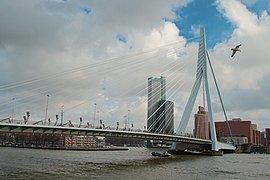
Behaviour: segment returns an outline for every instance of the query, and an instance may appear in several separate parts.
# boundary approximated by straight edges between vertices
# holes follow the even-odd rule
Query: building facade
[[[0,145],[7,146],[29,147],[56,147],[60,148],[65,146],[65,139],[64,135],[58,134],[52,134],[32,133],[17,133],[3,132],[5,133],[0,133]]]
[[[170,101],[161,100],[158,104],[160,105],[157,107],[160,107],[157,114],[159,114],[158,115],[157,119],[159,120],[158,124],[159,124],[156,130],[156,132],[166,134],[173,134],[174,132],[174,103]]]
[[[174,103],[166,100],[166,80],[164,76],[159,77],[161,78],[148,77],[148,94],[147,115],[147,129],[149,132],[170,134],[174,133]]]
[[[199,106],[199,108],[197,112],[198,113],[194,115],[195,123],[193,134],[194,137],[197,138],[206,139],[210,139],[210,130],[208,117],[208,113],[209,112],[205,111],[204,107]]]
[[[241,142],[243,141],[239,139],[243,139],[247,138],[247,144],[256,145],[260,145],[261,143],[261,138],[260,131],[257,130],[257,126],[253,124],[252,123],[251,121],[243,120],[242,120],[238,118],[237,119],[233,119],[228,121],[219,121],[215,122],[215,124],[218,140],[226,139],[226,137],[230,139],[231,135],[230,134],[229,127],[230,127],[233,139],[234,140],[238,139],[240,143]]]
[[[69,148],[73,147],[71,148],[92,148],[97,147],[97,139],[96,137],[88,136],[79,136],[76,135],[72,136],[65,136],[65,147]]]

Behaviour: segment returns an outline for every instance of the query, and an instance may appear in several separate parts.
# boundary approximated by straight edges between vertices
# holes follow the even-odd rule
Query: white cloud
[[[161,46],[165,46],[165,45],[180,41],[183,43],[181,43],[182,47],[185,45],[185,39],[179,36],[178,37],[179,31],[175,24],[170,22],[164,22],[160,28],[158,29],[156,28],[152,30],[146,38],[144,38],[144,50],[157,48]]]
[[[256,14],[249,11],[248,11],[247,7],[239,2],[240,1],[230,0],[224,1],[220,0],[219,2],[218,0],[218,9],[222,12],[224,16],[228,18],[228,20],[236,26],[237,26],[238,29],[236,33],[240,33],[238,35],[240,36],[242,35],[241,33],[248,34],[254,34],[259,32],[258,23],[257,19],[258,19]]]
[[[256,120],[256,116],[257,112],[268,110],[270,110],[268,94],[265,90],[268,86],[267,78],[270,74],[270,60],[269,62],[270,53],[268,49],[270,42],[270,18],[266,11],[263,11],[261,15],[259,16],[249,11],[243,3],[242,5],[240,1],[232,0],[225,1],[217,0],[218,9],[224,16],[229,21],[236,27],[231,36],[227,41],[216,45],[211,51],[212,60],[217,72],[221,87],[224,91],[224,98],[227,102],[228,109],[237,113],[248,115]],[[240,43],[243,44],[241,48],[242,52],[238,53],[232,58],[230,58],[230,48]],[[265,113],[264,119],[258,120],[258,123],[262,121],[261,126],[266,125],[265,120],[269,118],[269,113]]]
[[[142,129],[146,122],[146,101],[142,101],[146,93],[147,77],[160,75],[161,71],[166,73],[165,65],[170,61],[176,61],[175,50],[170,50],[167,45],[174,42],[181,41],[179,49],[185,47],[185,39],[178,36],[179,31],[173,23],[164,21],[163,19],[174,19],[175,15],[172,9],[186,4],[190,0],[168,1],[155,1],[154,5],[149,1],[123,1],[117,0],[112,3],[103,1],[38,1],[34,0],[21,3],[6,0],[1,2],[0,9],[0,59],[1,65],[0,69],[1,79],[1,84],[5,85],[16,82],[32,79],[33,83],[27,83],[23,86],[18,86],[14,88],[1,90],[1,117],[10,116],[11,100],[15,96],[15,114],[16,118],[22,118],[26,111],[31,111],[31,120],[44,119],[46,102],[46,95],[50,94],[49,110],[48,117],[52,118],[61,111],[61,106],[64,105],[65,115],[65,120],[72,119],[76,122],[81,115],[85,121],[90,121],[93,117],[93,104],[96,103],[104,118],[104,123],[113,124],[124,116],[128,109],[132,109],[134,126]],[[122,34],[128,39],[126,43],[118,42],[116,34]],[[100,84],[104,83],[106,78],[106,90],[100,88]],[[92,9],[89,13],[83,12],[83,8]],[[151,53],[141,53],[152,49]],[[144,89],[140,94],[136,91]],[[75,71],[75,67],[82,67]],[[173,44],[171,48],[177,45]]]
[[[83,116],[84,121],[92,121],[94,105],[96,102],[104,123],[114,125],[117,120],[123,120],[123,116],[127,114],[127,110],[131,108],[131,118],[134,123],[134,127],[142,128],[146,123],[146,95],[147,77],[163,74],[167,77],[168,96],[175,102],[176,113],[175,126],[177,127],[193,83],[196,66],[197,50],[197,43],[186,44],[186,39],[178,35],[180,30],[174,24],[163,19],[174,19],[175,15],[172,8],[183,6],[190,0],[168,1],[155,1],[154,5],[149,1],[125,1],[117,0],[112,3],[103,1],[27,1],[21,3],[5,0],[0,3],[0,65],[1,85],[9,84],[13,82],[36,78],[48,78],[11,89],[1,90],[1,104],[0,116],[10,116],[11,110],[11,99],[15,96],[15,116],[21,118],[28,110],[32,112],[32,119],[44,119],[47,93],[51,95],[49,106],[49,116],[54,119],[55,114],[59,113],[64,104],[66,122],[69,118],[78,121],[78,117]],[[230,0],[222,1],[217,1],[218,10],[236,27],[229,39],[215,46],[210,52],[211,57],[230,114],[246,115],[255,118],[260,112],[264,112],[258,121],[265,123],[269,115],[268,99],[269,79],[270,52],[267,47],[270,43],[270,17],[266,10],[259,15],[251,12],[239,1]],[[241,52],[232,59],[230,57],[230,48],[242,42]],[[176,95],[171,95],[178,88],[171,85],[178,81],[184,89]],[[126,44],[117,40],[117,34],[124,35],[127,40]],[[81,8],[90,8],[91,12],[87,14],[83,12]],[[73,72],[75,67],[83,67]],[[196,25],[192,30],[196,33]]]

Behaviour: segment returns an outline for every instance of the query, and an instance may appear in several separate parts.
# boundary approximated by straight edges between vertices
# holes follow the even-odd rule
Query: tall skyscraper
[[[166,100],[166,80],[164,76],[159,77],[161,78],[156,78],[152,77],[148,78],[148,99],[147,124],[147,128],[149,132],[159,133],[172,134],[174,131],[174,107],[173,102],[169,101]]]
[[[169,134],[173,134],[174,132],[174,103],[171,101],[170,101],[163,100],[159,101],[159,106],[157,107],[160,107],[157,114],[158,114],[158,123],[159,125],[157,129],[156,128],[156,132],[160,133]]]
[[[193,133],[195,138],[208,139],[209,139],[209,126],[208,115],[207,111],[205,111],[204,107],[199,106],[199,110],[198,111],[196,115],[195,113],[195,128]]]

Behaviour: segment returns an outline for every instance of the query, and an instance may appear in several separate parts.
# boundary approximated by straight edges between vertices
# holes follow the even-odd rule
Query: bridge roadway
[[[116,130],[102,129],[84,128],[74,127],[52,126],[39,125],[25,124],[2,123],[1,123],[0,124],[0,132],[23,133],[37,133],[52,134],[75,135],[82,135],[112,137],[136,138],[141,139],[150,140],[154,140],[170,142],[176,142],[192,144],[205,145],[210,145],[211,141],[210,140],[200,139],[189,137],[177,135],[158,134],[145,132],[127,131]]]

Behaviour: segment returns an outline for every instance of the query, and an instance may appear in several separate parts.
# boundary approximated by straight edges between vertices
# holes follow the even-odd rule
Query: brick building
[[[233,139],[242,138],[242,139],[246,137],[247,137],[248,143],[248,144],[255,145],[260,145],[261,143],[261,138],[260,131],[257,130],[257,126],[250,121],[238,119],[233,119],[229,121],[221,121],[215,122],[215,124],[218,140],[220,140],[225,137],[231,137],[228,126],[229,124],[232,133]]]
[[[210,133],[208,117],[208,113],[209,112],[205,111],[204,107],[199,106],[199,108],[197,112],[198,113],[194,115],[195,121],[195,127],[193,131],[193,134],[195,138],[208,139],[209,139]]]
[[[92,148],[97,147],[97,143],[98,139],[96,137],[88,136],[79,136],[75,135],[73,136],[65,136],[65,147],[82,148]]]
[[[0,133],[0,145],[7,146],[11,146],[30,147],[64,147],[65,143],[64,135],[58,134],[52,134],[32,133],[17,133],[4,132]]]

